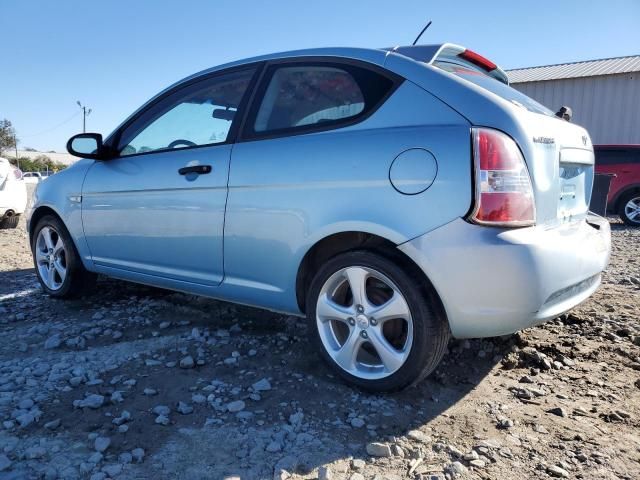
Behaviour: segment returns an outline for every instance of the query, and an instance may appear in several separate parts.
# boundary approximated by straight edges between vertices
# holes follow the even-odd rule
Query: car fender
[[[31,238],[35,225],[33,221],[39,219],[44,209],[48,209],[54,212],[62,221],[71,235],[85,268],[92,270],[93,264],[88,246],[84,238],[82,222],[82,187],[86,174],[95,161],[91,160],[80,160],[70,167],[48,178],[46,182],[39,182],[34,193],[32,206],[27,215],[27,229]]]

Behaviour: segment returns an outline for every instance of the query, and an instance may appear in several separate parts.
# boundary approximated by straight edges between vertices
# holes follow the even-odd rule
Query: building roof
[[[520,83],[595,76],[608,75],[635,72],[640,72],[640,55],[620,57],[584,61],[561,64],[506,70],[510,83]]]

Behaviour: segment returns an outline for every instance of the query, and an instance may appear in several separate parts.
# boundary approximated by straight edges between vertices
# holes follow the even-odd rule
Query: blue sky
[[[0,0],[0,30],[4,44],[0,72],[0,118],[7,118],[13,122],[23,147],[62,151],[68,138],[82,129],[82,120],[76,99],[94,108],[88,119],[87,130],[107,134],[143,102],[176,80],[200,70],[232,60],[271,52],[310,47],[333,46],[377,47],[411,43],[428,19],[434,22],[421,43],[452,42],[467,46],[506,68],[558,63],[587,59],[640,54],[640,0],[585,1],[581,0],[520,0],[394,1],[328,0],[309,2],[290,0],[263,2],[212,0],[95,0]]]

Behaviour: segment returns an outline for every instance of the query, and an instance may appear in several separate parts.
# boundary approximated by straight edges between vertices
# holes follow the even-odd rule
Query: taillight
[[[480,55],[473,51],[467,49],[462,52],[458,56],[482,68],[487,71],[491,71],[496,69],[498,66],[486,58]]]
[[[473,128],[473,151],[475,166],[475,173],[476,205],[470,217],[471,222],[487,225],[511,227],[528,226],[535,224],[535,207],[533,191],[528,170],[523,157],[515,141],[504,133],[496,130],[484,128]]]

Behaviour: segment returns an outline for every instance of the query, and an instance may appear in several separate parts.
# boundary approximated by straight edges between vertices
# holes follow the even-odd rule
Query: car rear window
[[[394,82],[382,75],[364,68],[350,65],[303,64],[272,67],[267,76],[267,83],[253,126],[254,133],[259,134],[335,127],[345,122],[354,120],[367,114],[378,104],[393,87]]]
[[[554,112],[514,88],[499,81],[493,78],[478,68],[461,64],[444,61],[435,61],[434,66],[451,73],[471,82],[480,87],[512,103],[525,108],[529,111],[550,116],[554,116]]]
[[[630,163],[640,163],[640,148],[636,149],[612,148],[602,148],[594,147],[595,159],[596,165],[610,165]]]

